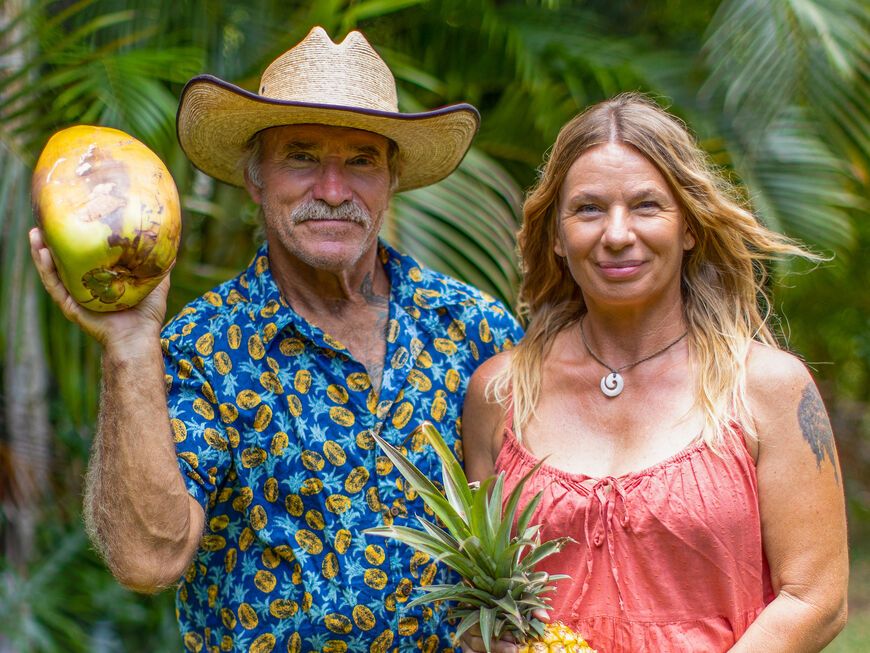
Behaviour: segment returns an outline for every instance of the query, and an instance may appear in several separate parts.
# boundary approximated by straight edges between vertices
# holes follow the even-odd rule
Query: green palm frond
[[[436,185],[400,194],[394,197],[390,216],[385,228],[385,236],[399,248],[410,253],[426,265],[440,271],[451,274],[480,288],[512,306],[518,282],[518,268],[514,235],[518,227],[520,204],[520,189],[499,166],[480,152],[471,150],[456,172]]]
[[[853,216],[869,208],[860,195],[870,169],[868,138],[868,102],[870,91],[867,75],[870,32],[864,4],[853,0],[782,0],[760,3],[749,0],[728,0],[721,5],[711,25],[704,49],[710,73],[699,94],[709,122],[724,135],[732,162],[760,214],[771,227],[822,248],[844,252],[854,245]],[[822,138],[832,134],[834,142]]]
[[[763,131],[790,105],[805,102],[823,119],[830,107],[848,108],[851,123],[867,116],[867,105],[857,102],[867,94],[867,66],[870,49],[866,4],[852,0],[777,0],[761,3],[750,0],[728,0],[722,3],[711,25],[704,48],[711,73],[702,90],[703,95],[722,95],[724,111],[734,119],[735,126],[751,134]],[[830,80],[827,84],[817,85],[821,80]]]
[[[800,85],[800,75],[805,66],[806,43],[801,32],[796,26],[788,0],[775,0],[761,3],[750,0],[727,0],[721,4],[711,25],[705,48],[710,74],[701,90],[701,94],[721,94],[723,110],[733,118],[736,128],[748,131],[763,131],[795,97]],[[755,142],[754,136],[747,136],[747,142]]]
[[[750,155],[735,161],[735,168],[751,194],[751,200],[771,228],[830,250],[839,250],[850,247],[854,241],[854,231],[850,222],[849,209],[859,207],[868,208],[865,202],[852,193],[844,183],[848,172],[846,165],[827,148],[811,122],[798,109],[793,109],[772,123]]]

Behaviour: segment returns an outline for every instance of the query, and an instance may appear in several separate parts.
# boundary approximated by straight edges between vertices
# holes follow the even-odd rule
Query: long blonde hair
[[[627,92],[593,106],[569,121],[560,131],[535,186],[530,191],[523,207],[524,219],[518,238],[523,278],[519,293],[519,314],[529,325],[524,339],[512,352],[511,363],[489,383],[489,393],[504,405],[512,403],[517,434],[533,414],[541,392],[542,363],[558,333],[577,322],[586,311],[582,295],[563,258],[555,254],[560,189],[572,164],[586,151],[600,144],[619,143],[633,146],[658,168],[679,202],[696,245],[684,255],[681,278],[684,317],[687,323],[692,364],[696,371],[696,403],[706,419],[702,438],[714,447],[725,432],[739,429],[754,436],[746,398],[745,360],[752,340],[779,346],[767,324],[771,315],[770,301],[766,293],[767,262],[793,255],[818,259],[789,239],[764,227],[740,199],[736,187],[715,170],[684,124],[644,95]]]

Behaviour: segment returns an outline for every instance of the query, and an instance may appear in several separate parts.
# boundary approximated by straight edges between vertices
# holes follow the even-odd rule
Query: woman
[[[543,562],[548,572],[571,575],[556,588],[551,616],[577,629],[598,651],[820,651],[845,625],[848,566],[843,491],[830,424],[818,392],[804,364],[778,346],[768,326],[764,262],[787,255],[813,257],[788,240],[764,228],[736,199],[732,188],[714,172],[682,123],[641,95],[625,94],[590,108],[562,128],[539,181],[526,201],[519,241],[525,274],[519,297],[530,326],[521,345],[484,363],[472,378],[463,414],[464,453],[469,477],[478,480],[504,470],[509,488],[540,459],[547,460],[525,490],[525,499],[544,491],[537,513],[544,539],[569,534],[578,542]],[[465,650],[483,650],[480,637],[465,636]]]

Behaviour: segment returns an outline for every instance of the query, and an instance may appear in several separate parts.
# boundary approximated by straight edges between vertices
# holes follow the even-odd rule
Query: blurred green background
[[[863,0],[358,0],[201,0],[87,0],[71,1],[3,0],[0,8],[0,424],[0,653],[40,651],[180,651],[171,593],[146,598],[124,591],[112,580],[86,543],[80,520],[82,477],[95,420],[99,382],[99,351],[48,302],[30,262],[26,234],[33,222],[28,187],[34,161],[51,132],[76,123],[104,124],[128,131],[157,151],[168,164],[182,193],[184,212],[183,246],[173,277],[170,312],[245,265],[259,240],[256,211],[241,191],[213,181],[192,169],[175,142],[174,119],[179,92],[188,78],[205,71],[253,90],[265,65],[320,23],[337,41],[351,29],[361,28],[396,73],[403,111],[414,111],[459,101],[475,103],[484,119],[475,146],[457,173],[439,185],[396,197],[383,236],[434,268],[454,274],[512,303],[518,283],[513,241],[522,197],[560,126],[582,108],[623,90],[647,90],[688,123],[717,164],[740,183],[765,223],[833,258],[815,269],[789,264],[775,270],[775,306],[784,343],[806,360],[815,373],[837,434],[847,497],[853,562],[850,624],[828,651],[866,651],[870,639],[870,292],[868,188],[870,177],[870,25]],[[807,523],[803,537],[826,537]]]

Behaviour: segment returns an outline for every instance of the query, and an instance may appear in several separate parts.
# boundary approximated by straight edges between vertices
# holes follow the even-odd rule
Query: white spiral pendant
[[[600,387],[603,394],[609,397],[616,397],[623,391],[624,383],[622,376],[617,372],[613,371],[601,378]]]

